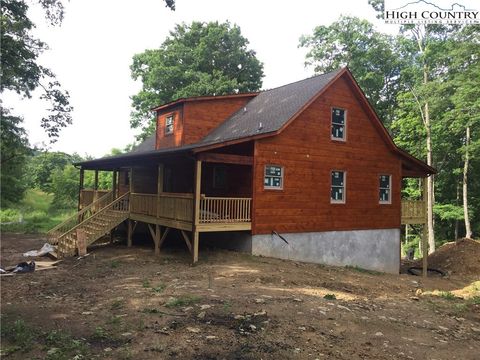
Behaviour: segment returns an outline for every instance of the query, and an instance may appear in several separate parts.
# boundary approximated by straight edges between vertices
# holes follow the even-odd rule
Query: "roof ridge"
[[[314,78],[327,75],[334,73],[339,72],[345,68],[343,67],[324,73],[320,74],[316,74],[306,78],[289,83],[276,87],[264,90],[261,90],[260,93],[266,92],[279,89],[283,87],[289,86],[297,83],[313,79]]]

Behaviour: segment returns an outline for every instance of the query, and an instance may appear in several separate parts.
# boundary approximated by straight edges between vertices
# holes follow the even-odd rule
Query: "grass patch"
[[[223,303],[223,310],[225,313],[229,313],[230,312],[232,307],[232,303],[230,301],[226,300]]]
[[[15,222],[10,224],[2,225],[2,231],[6,232],[27,233],[44,233],[60,223],[75,213],[76,209],[52,209],[51,204],[54,196],[37,189],[28,189],[23,200],[18,204],[8,209],[2,209],[0,216],[0,222]]]
[[[348,265],[344,267],[347,269],[352,270],[357,272],[364,273],[372,275],[382,275],[383,273],[377,271],[365,269],[357,266],[355,266]]]
[[[201,299],[201,297],[194,295],[185,295],[174,298],[173,298],[166,303],[165,306],[169,308],[172,308],[186,306],[192,305],[199,302]]]
[[[35,341],[35,330],[29,326],[21,319],[16,320],[12,323],[2,318],[1,335],[2,339],[6,339],[11,345],[4,348],[4,343],[2,340],[2,355],[9,354],[20,350],[23,352],[28,352],[32,348]]]
[[[110,267],[113,268],[118,268],[120,265],[120,261],[118,260],[112,260],[110,263]]]
[[[334,294],[325,294],[323,298],[327,300],[336,300],[336,295]]]
[[[82,340],[76,339],[70,334],[61,330],[54,330],[47,332],[42,332],[30,326],[21,319],[16,320],[12,322],[7,319],[2,319],[1,334],[2,338],[1,347],[1,357],[17,352],[27,353],[35,347],[46,352],[41,358],[48,360],[64,360],[76,358],[86,359],[88,354],[88,345]],[[24,355],[19,358],[29,358],[28,355]]]
[[[71,359],[76,356],[82,356],[86,355],[88,349],[85,343],[81,340],[75,339],[68,333],[58,330],[53,330],[45,335],[45,344],[49,349],[47,352],[46,360],[64,360]]]
[[[155,292],[160,293],[164,291],[166,287],[166,285],[162,283],[160,283],[160,284],[154,287],[152,287],[152,290]]]
[[[91,337],[92,340],[102,341],[106,340],[110,338],[110,335],[106,329],[100,326],[96,326],[95,330]]]
[[[149,280],[145,279],[142,284],[143,288],[149,288],[151,287],[150,282]]]
[[[123,299],[117,299],[113,301],[110,306],[111,310],[117,310],[123,308],[123,307],[125,303]]]
[[[453,292],[448,291],[440,291],[438,294],[438,296],[446,300],[454,300],[458,298],[452,293]]]

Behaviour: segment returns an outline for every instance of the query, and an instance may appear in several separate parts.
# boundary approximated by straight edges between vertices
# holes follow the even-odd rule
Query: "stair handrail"
[[[72,228],[71,224],[73,221],[77,224],[83,222],[82,215],[83,215],[106,200],[108,197],[107,204],[111,203],[110,197],[111,198],[114,191],[110,191],[105,194],[84,208],[68,218],[47,232],[47,238],[51,238],[55,236],[59,233],[63,234],[65,231],[57,231],[64,227],[68,224],[70,224],[69,228]],[[100,206],[101,209],[105,206]],[[80,218],[82,221],[78,222]]]
[[[130,194],[130,192],[127,192],[121,196],[113,201],[109,203],[109,204],[93,214],[93,215],[79,223],[64,233],[57,237],[60,239],[69,233],[73,232],[75,230],[81,226],[88,221],[95,217],[97,217],[101,214],[107,210],[111,209],[112,207],[121,201],[125,200]],[[125,210],[126,212],[129,210]]]

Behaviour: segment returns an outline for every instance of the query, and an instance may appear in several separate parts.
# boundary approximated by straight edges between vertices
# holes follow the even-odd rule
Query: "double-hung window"
[[[165,135],[172,134],[174,130],[174,115],[172,114],[165,117]]]
[[[346,172],[335,170],[331,172],[331,203],[345,203],[346,195]]]
[[[283,167],[275,165],[266,165],[265,167],[264,180],[264,189],[282,190],[283,188],[284,171]]]
[[[379,178],[379,203],[382,204],[390,204],[391,202],[391,175],[380,175]]]
[[[334,140],[339,140],[346,141],[346,110],[338,108],[332,108],[331,125],[331,138]]]

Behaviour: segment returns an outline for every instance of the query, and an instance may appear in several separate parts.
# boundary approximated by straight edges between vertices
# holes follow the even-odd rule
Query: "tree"
[[[396,104],[400,67],[399,59],[396,53],[394,38],[376,31],[370,22],[355,17],[341,16],[338,20],[327,26],[317,26],[312,35],[305,35],[300,38],[300,47],[304,47],[309,50],[306,56],[306,66],[313,66],[316,73],[322,73],[335,70],[344,66],[348,66],[368,98],[385,124],[390,124],[393,119],[393,114]]]
[[[131,73],[134,80],[140,79],[143,85],[142,90],[132,97],[132,105],[134,109],[132,113],[131,128],[141,128],[143,138],[153,132],[155,123],[150,110],[152,107],[184,97],[204,95],[220,95],[232,93],[257,91],[262,86],[263,65],[256,57],[254,51],[247,48],[248,40],[242,36],[239,27],[228,22],[224,23],[212,22],[207,23],[199,22],[194,22],[189,25],[183,24],[177,25],[159,49],[149,50],[134,56],[131,68]]]
[[[32,92],[37,89],[43,90],[40,98],[47,101],[50,105],[49,114],[40,120],[42,126],[52,142],[56,141],[61,128],[65,127],[72,122],[71,113],[73,109],[69,102],[69,95],[67,91],[63,91],[53,72],[49,69],[38,64],[38,56],[48,47],[45,43],[33,37],[31,32],[35,25],[27,16],[29,6],[25,0],[2,0],[0,17],[2,54],[1,59],[1,74],[0,93],[9,90],[28,98],[32,98]],[[63,19],[64,9],[60,0],[37,0],[45,11],[46,19],[53,25],[59,25]]]
[[[24,168],[27,156],[30,154],[30,150],[26,133],[22,126],[22,118],[10,115],[6,109],[0,108],[0,121],[1,125],[0,138],[1,169],[0,176],[0,198],[3,206],[12,204],[21,200],[27,187],[26,181],[23,181],[25,173]]]

